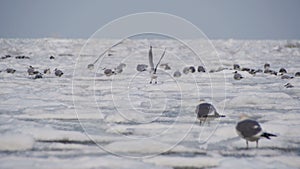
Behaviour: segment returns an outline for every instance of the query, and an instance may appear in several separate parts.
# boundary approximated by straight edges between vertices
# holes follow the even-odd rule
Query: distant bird
[[[189,72],[194,73],[196,70],[194,66],[190,66],[189,68]]]
[[[114,72],[117,73],[122,73],[123,72],[123,68],[127,67],[126,66],[126,64],[122,63],[121,63],[116,67]]]
[[[118,68],[122,68],[122,69],[126,67],[127,65],[125,63],[121,63],[116,67]]]
[[[254,75],[258,72],[254,69],[250,69],[248,72],[249,74]]]
[[[263,72],[267,74],[276,75],[277,75],[277,72],[275,71],[270,69],[270,65],[269,64],[265,64],[264,67],[265,68]]]
[[[287,75],[283,75],[282,74],[281,79],[293,79],[294,77]]]
[[[104,72],[105,75],[108,76],[114,75],[116,73],[111,69],[105,69]]]
[[[155,80],[155,85],[157,82],[157,77],[158,77],[156,73],[157,71],[158,66],[160,63],[166,52],[166,48],[160,58],[155,67],[154,66],[153,57],[152,50],[152,46],[150,46],[148,57],[149,59],[149,64],[151,68],[150,72],[151,74],[151,79],[149,83],[152,84],[152,81]]]
[[[142,72],[147,70],[148,66],[149,65],[142,64],[138,64],[136,68],[137,71]]]
[[[273,70],[270,69],[270,64],[269,63],[265,63],[264,68],[264,73],[270,74],[273,75],[277,75],[277,72]]]
[[[284,85],[284,87],[289,88],[293,88],[294,86],[290,83],[288,83]]]
[[[242,68],[241,71],[245,71],[250,72],[251,69],[249,68]]]
[[[190,68],[189,67],[185,67],[183,70],[184,75],[185,74],[188,74],[190,72]]]
[[[38,74],[36,74],[34,78],[34,79],[38,79],[43,78],[42,74],[40,73]]]
[[[300,72],[296,72],[295,75],[295,77],[300,77]]]
[[[270,64],[269,63],[265,63],[264,65],[264,69],[269,69],[270,68]]]
[[[30,75],[34,75],[35,69],[31,66],[30,65],[27,71],[28,74]]]
[[[171,67],[167,64],[169,63],[162,63],[164,64],[160,64],[160,67],[165,70],[171,70]]]
[[[12,74],[16,72],[16,70],[12,68],[7,68],[6,71],[7,73],[11,73]]]
[[[257,73],[262,73],[264,71],[262,69],[258,69],[254,71]]]
[[[123,72],[123,69],[121,68],[115,68],[114,72],[117,74],[119,74]]]
[[[181,75],[180,70],[179,72],[178,70],[174,72],[173,77],[177,77],[175,78],[181,77]]]
[[[6,56],[2,56],[1,59],[4,59],[11,58],[11,55],[4,55]]]
[[[287,73],[286,69],[282,68],[280,68],[279,72],[280,74],[284,74]]]
[[[273,75],[277,75],[277,72],[273,70],[267,69],[263,71],[265,72],[264,73],[270,74]]]
[[[50,74],[51,73],[50,68],[48,68],[44,70],[44,74]]]
[[[51,60],[56,58],[54,56],[50,56],[49,59],[51,59]]]
[[[86,67],[91,70],[94,69],[94,64],[90,64]]]
[[[17,56],[14,58],[19,59],[30,59],[30,57],[26,56]]]
[[[236,80],[240,80],[244,77],[236,71],[235,70],[233,78]]]
[[[60,70],[56,68],[55,69],[54,71],[56,76],[61,77],[64,73]]]
[[[233,67],[234,70],[240,70],[240,65],[236,64],[234,64]]]
[[[197,105],[195,112],[197,115],[198,120],[200,121],[200,125],[207,120],[209,121],[210,120],[217,119],[215,118],[225,117],[225,115],[221,115],[218,113],[213,105],[209,103],[199,103],[201,104]]]
[[[206,72],[205,68],[202,66],[198,66],[197,71],[200,72]]]
[[[258,149],[258,142],[260,138],[265,138],[270,139],[270,137],[276,137],[276,135],[271,133],[263,132],[261,127],[259,123],[257,121],[250,119],[246,116],[242,116],[236,126],[236,131],[238,135],[242,138],[246,140],[246,144],[248,149],[248,141],[253,142],[255,141],[256,142],[256,146]]]

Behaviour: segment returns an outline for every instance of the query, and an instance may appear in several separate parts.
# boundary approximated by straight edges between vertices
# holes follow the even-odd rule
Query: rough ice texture
[[[104,168],[108,169],[119,168],[127,169],[136,168],[299,168],[300,155],[300,78],[282,79],[278,76],[261,73],[254,75],[240,71],[244,79],[237,81],[233,79],[233,63],[245,68],[262,69],[265,63],[271,63],[271,69],[278,71],[282,67],[286,68],[289,76],[300,71],[300,50],[297,46],[298,41],[278,41],[260,40],[256,41],[230,40],[213,40],[218,56],[210,45],[202,41],[198,42],[194,40],[188,41],[189,46],[200,47],[200,58],[194,56],[193,52],[180,43],[170,40],[131,40],[114,48],[97,63],[94,70],[88,70],[87,65],[93,62],[101,52],[113,44],[115,40],[94,40],[86,48],[81,50],[86,40],[62,39],[0,39],[0,57],[11,54],[11,58],[0,59],[0,136],[0,168]],[[255,149],[255,143],[250,143],[247,151],[245,141],[236,135],[235,126],[240,114],[246,114],[259,122],[265,131],[279,135],[271,140],[263,139],[259,141],[259,148]],[[155,63],[166,46],[167,51],[162,63],[169,63],[171,70],[158,69],[158,85],[149,85],[150,76],[149,71],[138,73],[135,68],[137,64],[148,64],[147,53],[152,44]],[[218,112],[227,116],[200,126],[196,118],[195,109],[200,100],[204,100],[215,105]],[[177,70],[182,71],[184,66],[195,66],[202,65],[207,69],[206,73],[183,74],[180,78],[172,78],[173,72]],[[43,79],[35,79],[27,74],[27,68],[30,64],[40,71],[51,68],[51,75],[43,75]],[[103,74],[103,69],[117,67],[121,62],[127,64],[122,73],[108,77]],[[65,74],[60,78],[55,76],[53,72],[55,68],[62,70]],[[16,68],[15,74],[5,73],[6,68]],[[19,55],[29,56],[31,59],[14,59]],[[291,83],[295,88],[284,88],[285,83]],[[51,54],[56,58],[50,60]]]

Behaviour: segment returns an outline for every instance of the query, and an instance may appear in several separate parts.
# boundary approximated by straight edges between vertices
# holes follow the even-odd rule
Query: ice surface
[[[34,140],[33,138],[28,135],[18,134],[6,134],[4,135],[0,135],[0,151],[23,151],[32,149],[35,141]]]
[[[212,40],[219,56],[207,42],[194,40],[186,41],[192,47],[200,47],[200,56],[196,57],[185,45],[173,40],[161,40],[131,39],[112,49],[95,65],[94,70],[87,69],[87,65],[93,62],[102,51],[114,44],[114,40],[91,40],[83,50],[86,40],[74,39],[0,39],[0,57],[11,54],[11,58],[0,59],[0,134],[0,168],[160,168],[300,168],[300,140],[300,78],[282,79],[278,76],[259,73],[252,75],[247,72],[239,71],[245,79],[237,81],[233,79],[233,64],[238,64],[244,68],[263,69],[264,63],[271,63],[271,69],[278,71],[282,66],[288,70],[288,76],[300,71],[300,49],[297,45],[299,41],[243,40]],[[247,114],[259,122],[264,130],[278,136],[270,140],[264,139],[259,140],[259,148],[255,149],[255,143],[251,142],[247,150],[245,141],[237,136],[235,129],[236,122],[241,114]],[[149,44],[153,45],[154,62],[166,46],[167,52],[162,62],[170,64],[171,70],[158,70],[158,84],[149,84],[149,71],[139,73],[135,69],[137,64],[148,64]],[[218,112],[227,116],[200,126],[194,110],[201,99],[214,104]],[[203,65],[208,72],[183,75],[179,78],[172,78],[173,72],[192,65],[194,66]],[[27,68],[31,65],[40,71],[51,68],[51,75],[43,75],[43,79],[34,79],[27,74]],[[103,69],[108,68],[113,69],[120,63],[127,64],[122,73],[108,77],[104,75]],[[52,74],[55,68],[62,70],[65,74],[60,78]],[[9,74],[4,71],[7,67],[16,69],[15,74]],[[19,55],[26,55],[31,59],[14,59]],[[285,83],[291,83],[295,88],[284,88]],[[55,59],[50,60],[51,54]]]

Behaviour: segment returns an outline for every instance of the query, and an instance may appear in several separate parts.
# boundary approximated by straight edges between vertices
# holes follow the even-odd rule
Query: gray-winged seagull
[[[232,77],[236,80],[240,80],[244,77],[236,71],[234,73],[234,77]]]
[[[177,77],[175,78],[181,77],[181,72],[178,70],[174,72],[173,77]]]
[[[138,64],[136,68],[137,71],[142,72],[147,70],[148,66],[149,65],[142,64]]]
[[[257,121],[250,119],[246,116],[242,116],[240,120],[237,124],[236,127],[236,131],[238,135],[242,138],[246,140],[246,144],[248,149],[248,141],[254,142],[255,140],[256,144],[257,149],[258,147],[258,142],[260,138],[265,138],[270,139],[270,137],[276,137],[276,135],[270,133],[264,132],[263,131],[260,125]]]
[[[206,72],[205,68],[202,66],[198,66],[197,71],[200,72]]]
[[[55,75],[59,77],[61,77],[64,73],[60,70],[56,68],[55,68],[54,72],[55,70]]]
[[[221,115],[218,113],[213,105],[209,103],[199,103],[201,104],[197,105],[195,112],[197,115],[197,117],[200,121],[200,125],[207,120],[211,120],[222,117],[225,117],[225,115]]]

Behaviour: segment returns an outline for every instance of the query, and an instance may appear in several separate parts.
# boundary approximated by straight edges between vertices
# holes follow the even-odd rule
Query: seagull
[[[11,74],[15,73],[16,70],[12,68],[7,68],[6,71],[7,73],[11,73]]]
[[[155,80],[155,84],[157,84],[157,76],[158,78],[157,74],[156,76],[157,68],[165,54],[166,50],[166,48],[164,51],[158,62],[154,68],[153,57],[152,50],[152,46],[150,46],[149,55],[149,64],[151,68],[150,73],[151,73],[151,77],[150,84],[152,84],[152,81]]]
[[[232,77],[236,80],[240,80],[244,77],[236,71],[234,73],[234,77]]]
[[[43,78],[41,73],[39,73],[35,75],[34,79],[38,79]]]
[[[54,72],[55,70],[55,75],[59,77],[61,77],[64,73],[60,70],[56,68],[55,68]]]
[[[293,79],[295,77],[287,75],[283,75],[282,74],[281,79]]]
[[[147,70],[148,66],[149,65],[143,64],[138,64],[136,68],[137,71],[142,72]]]
[[[51,73],[50,68],[48,68],[44,70],[44,74],[50,74]]]
[[[86,67],[90,70],[94,69],[94,64],[90,64]]]
[[[280,68],[279,73],[282,75],[286,73],[287,73],[286,69],[284,68]]]
[[[204,67],[202,66],[198,66],[198,67],[197,71],[200,72],[206,72]]]
[[[115,68],[114,72],[117,73],[122,73],[123,72],[123,68],[127,67],[126,66],[126,64],[125,63],[121,63]]]
[[[259,123],[256,121],[248,118],[248,117],[244,115],[242,116],[241,116],[240,120],[237,124],[236,127],[236,131],[238,135],[242,138],[246,140],[247,150],[248,148],[248,141],[254,142],[255,140],[256,144],[256,148],[258,148],[258,142],[260,138],[265,138],[270,139],[270,137],[276,137],[276,135],[271,133],[263,132],[261,127]]]
[[[234,70],[240,70],[240,65],[236,64],[234,64],[233,67]]]
[[[194,66],[190,66],[189,69],[190,72],[193,73],[196,71],[195,67]]]
[[[160,64],[160,67],[165,70],[171,70],[171,67],[167,64],[169,63],[164,63]]]
[[[174,72],[173,77],[181,77],[181,72],[178,70]]]
[[[264,73],[267,73],[273,75],[277,75],[277,72],[275,71],[270,69],[270,64],[266,63],[264,66],[264,70],[265,68]]]
[[[284,85],[284,87],[289,88],[293,88],[294,86],[290,83],[288,83]]]
[[[188,68],[190,67],[185,67],[183,70],[184,75],[185,74],[188,74],[190,69]]]
[[[264,65],[264,69],[269,69],[270,68],[270,64],[269,63],[265,63]]]
[[[242,68],[241,71],[245,71],[250,72],[251,69],[249,68]]]
[[[35,69],[31,66],[30,65],[27,71],[28,74],[30,75],[34,75],[35,70],[33,70]]]
[[[106,69],[105,68],[104,73],[106,76],[110,76],[116,73],[111,69]]]
[[[211,120],[222,117],[225,117],[225,115],[221,115],[218,113],[213,105],[209,103],[201,103],[198,105],[197,106],[195,110],[196,115],[197,113],[197,117],[200,121],[200,125],[207,120]]]

